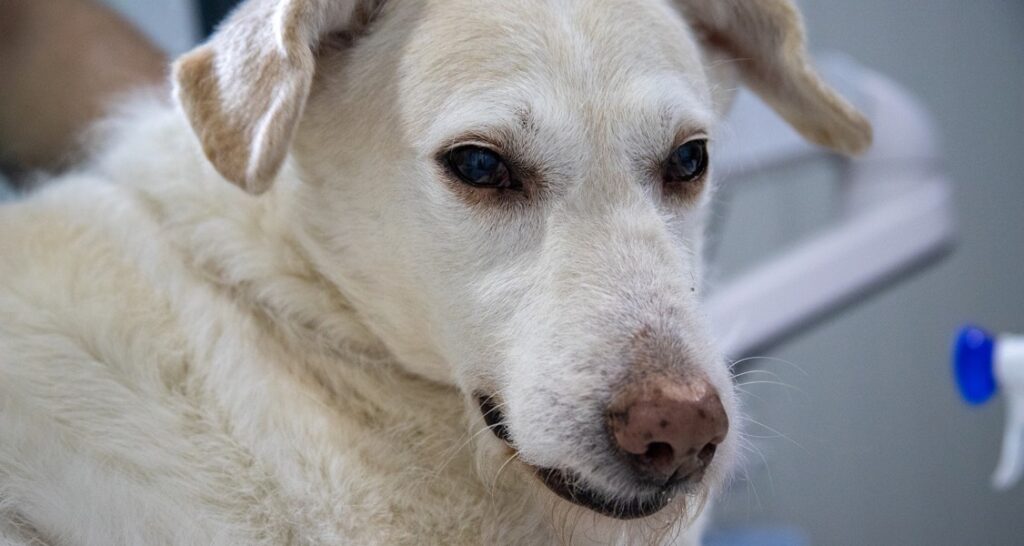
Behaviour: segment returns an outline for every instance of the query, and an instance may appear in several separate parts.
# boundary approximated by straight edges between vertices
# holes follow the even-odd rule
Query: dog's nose
[[[724,440],[728,430],[728,419],[717,392],[706,380],[692,379],[676,379],[663,377],[650,377],[627,386],[616,395],[609,407],[608,425],[614,441],[632,467],[642,475],[661,483],[676,481],[694,481],[700,478],[714,456],[717,445]]]

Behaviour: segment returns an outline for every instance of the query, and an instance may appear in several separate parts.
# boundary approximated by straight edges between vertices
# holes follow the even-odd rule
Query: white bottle
[[[963,398],[971,405],[985,404],[999,389],[1006,400],[1007,414],[1000,460],[992,479],[992,486],[998,490],[1007,490],[1016,484],[1024,472],[1024,336],[1008,335],[992,336],[980,328],[969,326],[962,329],[957,337],[954,349],[954,371],[957,383]]]

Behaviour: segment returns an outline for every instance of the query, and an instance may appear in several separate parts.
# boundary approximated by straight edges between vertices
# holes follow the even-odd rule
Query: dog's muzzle
[[[642,518],[655,514],[670,504],[677,495],[686,493],[703,478],[704,472],[714,455],[716,445],[724,439],[728,423],[718,397],[710,387],[686,387],[661,380],[654,386],[633,386],[616,396],[609,410],[607,426],[611,447],[626,471],[633,475],[637,488],[645,492],[628,499],[587,486],[585,478],[572,469],[532,467],[534,473],[546,487],[563,499],[607,517],[624,520]],[[476,398],[485,423],[495,436],[515,451],[516,447],[499,405],[492,395],[478,394]]]

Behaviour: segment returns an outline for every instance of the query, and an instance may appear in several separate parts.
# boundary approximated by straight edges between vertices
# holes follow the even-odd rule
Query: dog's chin
[[[644,518],[656,514],[671,503],[678,488],[672,486],[652,487],[650,492],[629,499],[613,498],[587,485],[583,479],[571,470],[538,467],[527,465],[544,485],[552,492],[561,498],[573,504],[610,518],[624,520]],[[498,405],[489,396],[476,396],[486,424],[498,439],[515,452],[515,446]]]

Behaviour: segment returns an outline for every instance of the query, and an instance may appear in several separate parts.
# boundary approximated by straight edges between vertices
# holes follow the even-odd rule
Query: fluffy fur
[[[726,12],[688,26],[679,11],[702,2],[394,0],[386,3],[319,0],[249,0],[213,40],[176,65],[177,101],[146,100],[99,128],[91,165],[0,213],[0,538],[16,544],[572,544],[697,543],[701,501],[723,480],[735,451],[735,432],[722,445],[700,489],[653,516],[630,523],[607,519],[555,497],[533,475],[534,467],[567,468],[611,499],[627,500],[636,490],[608,444],[603,412],[611,396],[644,362],[666,373],[705,378],[717,389],[731,417],[737,410],[728,372],[705,328],[699,302],[701,233],[710,187],[683,196],[666,193],[653,173],[680,140],[712,133],[729,85],[708,77],[707,59],[730,54],[728,41],[698,41],[708,34],[733,36]],[[861,119],[815,78],[809,91],[799,20],[786,2],[729,3],[743,31],[767,31],[765,46],[793,48],[799,62],[737,68],[745,77],[770,68],[782,84],[802,88],[792,100],[818,99],[799,115],[791,103],[782,109],[841,150],[857,148],[867,139]],[[525,194],[499,196],[455,183],[436,159],[457,142],[491,142],[532,175]],[[487,432],[474,398],[481,391],[500,399],[516,452]]]

